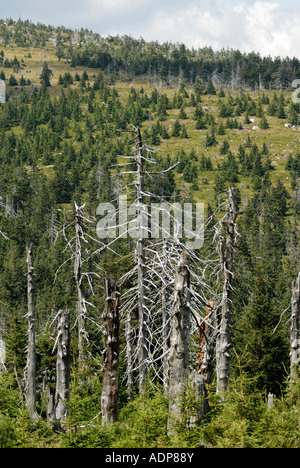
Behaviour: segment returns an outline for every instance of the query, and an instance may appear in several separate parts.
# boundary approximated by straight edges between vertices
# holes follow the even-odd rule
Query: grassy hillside
[[[85,30],[78,31],[0,19],[0,79],[6,80],[7,102],[0,106],[0,335],[6,346],[5,368],[0,373],[0,447],[133,447],[162,448],[185,447],[299,447],[299,384],[291,385],[289,379],[289,349],[291,285],[300,269],[299,198],[299,105],[292,102],[291,81],[300,74],[298,59],[274,60],[236,51],[214,52],[209,48],[191,52],[182,45],[149,43],[127,37],[104,38]],[[228,197],[228,186],[234,187],[240,213],[237,222],[238,235],[234,253],[234,274],[231,377],[226,400],[221,402],[215,394],[215,380],[209,387],[210,410],[209,421],[194,424],[192,420],[199,401],[190,387],[182,398],[183,415],[172,437],[167,431],[168,405],[159,371],[153,371],[161,362],[161,357],[153,359],[148,388],[140,395],[135,381],[133,399],[128,396],[125,315],[120,318],[120,421],[113,427],[102,427],[101,402],[104,336],[103,332],[104,276],[111,273],[118,280],[133,267],[135,261],[134,242],[121,239],[114,247],[115,251],[98,252],[99,244],[95,241],[96,209],[100,203],[114,200],[132,176],[122,177],[117,168],[122,156],[135,154],[130,128],[140,126],[143,142],[154,149],[159,171],[178,163],[173,172],[146,179],[146,188],[169,201],[202,201],[210,214]],[[46,422],[46,386],[55,391],[56,359],[52,348],[56,340],[56,319],[58,310],[70,309],[72,322],[70,415],[65,434],[55,434]],[[27,288],[26,247],[33,244],[37,351],[37,410],[42,419],[38,422],[29,420],[20,390],[25,368]],[[84,370],[79,364],[76,308],[78,299],[74,275],[74,203],[85,205],[82,240],[82,267],[83,283],[89,295],[87,328],[89,343]],[[211,221],[199,260],[190,268],[203,267],[201,281],[193,286],[209,300],[223,295],[219,253],[212,226],[226,213],[222,207]],[[196,331],[191,348],[191,370],[196,370],[199,335]],[[127,277],[120,294],[135,287],[134,277]],[[276,396],[272,410],[266,405],[269,391]],[[130,311],[133,325],[137,331],[138,315],[135,309]],[[152,284],[159,294],[162,284]],[[209,293],[202,293],[204,279]],[[45,72],[51,82],[45,83]],[[199,312],[205,314],[205,303]]]
[[[204,114],[214,117],[217,132],[219,124],[224,124],[225,130],[224,135],[217,135],[217,145],[212,147],[206,147],[205,138],[210,129],[210,125],[205,129],[196,129],[195,106],[195,86],[178,79],[172,86],[160,78],[155,79],[144,76],[132,80],[118,81],[113,77],[107,79],[114,84],[109,85],[110,89],[116,88],[122,103],[126,103],[132,89],[139,93],[141,89],[150,97],[153,91],[157,89],[158,95],[166,96],[171,107],[175,97],[181,95],[180,106],[185,110],[186,118],[180,120],[180,109],[176,107],[167,109],[165,117],[161,123],[167,130],[170,136],[167,140],[162,137],[156,147],[159,154],[163,156],[169,155],[176,158],[179,151],[184,150],[187,154],[194,150],[199,160],[202,155],[208,156],[212,161],[214,170],[224,158],[220,153],[220,148],[225,139],[229,142],[231,151],[236,155],[240,145],[245,143],[249,137],[260,148],[266,144],[272,165],[271,180],[274,184],[280,178],[289,190],[291,189],[289,173],[285,169],[286,162],[289,155],[297,153],[299,141],[299,131],[297,125],[292,128],[288,128],[284,125],[290,122],[289,115],[291,100],[292,90],[260,90],[252,91],[229,87],[224,89],[226,95],[220,99],[218,87],[213,95],[206,94],[205,87],[201,97],[201,106],[205,109]],[[20,84],[21,76],[26,81],[30,80],[31,85],[25,85],[24,89],[29,94],[32,90],[32,86],[40,87],[40,76],[44,62],[47,62],[53,74],[51,78],[51,86],[48,90],[52,97],[57,96],[68,87],[73,90],[78,90],[88,96],[88,87],[93,87],[98,73],[94,68],[74,67],[65,60],[56,58],[56,46],[48,41],[47,46],[42,48],[9,46],[0,47],[4,54],[4,60],[13,61],[16,56],[22,67],[17,72],[12,68],[2,67],[7,83],[12,74]],[[278,96],[283,96],[286,118],[282,119],[268,114],[268,104],[261,104],[270,128],[266,130],[253,130],[254,125],[259,125],[261,119],[254,113],[247,116],[255,122],[245,123],[245,112],[241,112],[236,116],[236,104],[234,104],[232,118],[236,119],[242,129],[226,128],[227,118],[219,116],[222,103],[227,103],[229,99],[234,102],[240,95],[245,95],[258,105],[263,95],[267,100],[272,101],[275,92]],[[198,170],[198,190],[192,190],[196,200],[213,201],[214,173],[203,171]],[[172,129],[177,118],[186,127],[188,138],[172,137]],[[150,132],[159,118],[156,108],[152,106],[150,113],[151,118],[142,122],[142,127]],[[249,181],[241,174],[237,185],[242,188],[245,194],[249,193]],[[21,85],[13,86],[7,85],[7,94],[15,97],[20,94]],[[59,85],[60,79],[69,73],[73,79],[73,84]],[[78,80],[84,72],[89,76],[83,88]],[[178,175],[178,183],[182,179]]]

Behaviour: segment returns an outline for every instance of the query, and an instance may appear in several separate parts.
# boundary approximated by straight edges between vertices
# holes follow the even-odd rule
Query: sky
[[[300,0],[153,0],[0,0],[0,18],[28,19],[35,23],[39,22],[56,26],[62,25],[74,29],[86,28],[102,36],[126,34],[136,38],[142,37],[147,41],[157,41],[161,43],[167,41],[183,43],[190,48],[210,46],[215,50],[223,48],[238,49],[244,52],[258,51],[262,56],[300,57]]]

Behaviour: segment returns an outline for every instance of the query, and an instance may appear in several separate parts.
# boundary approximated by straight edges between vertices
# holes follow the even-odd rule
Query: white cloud
[[[145,26],[144,31],[144,36],[147,40],[154,36],[161,40],[171,40],[175,42],[182,42],[191,47],[201,47],[205,45],[210,45],[215,49],[226,47],[237,49],[248,52],[257,51],[262,55],[281,56],[300,56],[298,45],[300,34],[300,26],[299,5],[295,4],[293,9],[283,6],[279,3],[265,0],[260,0],[250,3],[242,2],[234,6],[226,4],[224,0],[214,0],[212,1],[190,2],[183,8],[179,8],[170,14],[162,9],[158,9]]]
[[[137,12],[141,13],[143,9],[150,5],[151,5],[151,0],[85,0],[85,8],[92,17],[95,18],[99,15],[107,16],[107,18],[112,18],[112,16],[118,16],[125,15],[126,17],[131,15],[134,16],[138,13]]]
[[[241,44],[241,48],[247,51],[259,51],[262,55],[281,56],[299,56],[299,49],[297,46],[297,40],[300,36],[300,26],[299,15],[296,10],[288,9],[281,6],[278,2],[257,1],[252,4],[247,6],[244,2],[234,9],[244,18],[243,40]]]
[[[182,42],[191,47],[201,47],[206,45],[210,45],[214,48],[220,48],[230,46],[232,41],[232,34],[233,28],[238,32],[239,22],[239,15],[221,1],[216,0],[212,1],[203,1],[200,7],[197,2],[192,2],[184,7],[179,8],[171,15],[167,12],[163,10],[158,10],[153,16],[151,23],[148,24],[148,28],[146,32],[148,38],[154,33],[164,40],[171,40],[174,42]],[[237,32],[235,36],[239,36]]]

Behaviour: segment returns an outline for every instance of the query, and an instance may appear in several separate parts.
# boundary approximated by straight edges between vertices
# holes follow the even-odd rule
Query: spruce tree
[[[265,115],[263,115],[259,123],[259,127],[262,129],[269,129],[269,125]]]
[[[44,62],[40,76],[40,81],[42,85],[46,87],[50,87],[51,86],[51,82],[50,81],[52,75],[53,77],[53,73],[49,66],[47,62]]]
[[[176,119],[174,124],[173,127],[171,135],[174,137],[179,137],[182,129],[180,124],[179,119]]]

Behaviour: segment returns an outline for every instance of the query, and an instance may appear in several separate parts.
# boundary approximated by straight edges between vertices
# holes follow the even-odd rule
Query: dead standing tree
[[[125,187],[133,186],[135,199],[128,212],[132,217],[129,221],[120,208],[119,223],[119,238],[114,228],[114,240],[105,247],[109,246],[129,233],[134,240],[135,250],[134,267],[119,280],[120,285],[126,284],[127,288],[122,297],[122,305],[120,309],[120,319],[125,321],[126,354],[127,360],[127,392],[131,395],[136,376],[138,381],[140,393],[144,388],[147,374],[150,381],[162,381],[166,392],[168,387],[168,374],[170,346],[170,326],[171,290],[174,283],[174,277],[182,251],[186,250],[191,261],[191,283],[189,307],[197,321],[192,323],[194,328],[206,320],[198,311],[204,310],[209,301],[205,296],[214,297],[214,293],[205,281],[205,274],[214,275],[216,269],[220,269],[218,259],[201,259],[198,249],[189,248],[181,241],[183,216],[185,235],[192,234],[201,239],[204,229],[196,232],[191,230],[195,221],[192,206],[183,210],[179,203],[170,203],[145,190],[144,177],[151,177],[155,174],[162,174],[174,168],[176,164],[163,171],[149,171],[147,165],[158,163],[153,156],[153,150],[142,143],[139,129],[134,128],[134,156],[121,156],[131,161],[123,164],[126,166],[134,164],[135,168],[121,173],[135,175],[134,181]],[[107,207],[109,214],[105,221],[108,232],[116,218],[116,210],[111,203]],[[159,201],[154,210],[152,203],[150,215],[148,200],[155,198]],[[170,225],[174,230],[174,235],[170,235]],[[161,226],[159,219],[161,215],[163,219]],[[196,220],[199,214],[196,210]],[[152,238],[148,236],[150,231]]]
[[[55,419],[61,422],[67,419],[69,411],[69,407],[68,405],[70,393],[70,351],[71,325],[70,314],[69,310],[60,310],[58,316],[58,324],[57,347],[56,381],[55,404]]]
[[[215,311],[213,307],[213,301],[210,301],[208,305],[206,305],[206,314],[205,321],[199,324],[199,340],[198,365],[198,369],[199,373],[203,376],[205,384],[210,384],[212,380],[213,376],[213,365],[215,344],[216,330],[214,326]]]
[[[35,316],[33,294],[33,273],[34,269],[33,264],[33,257],[32,244],[26,248],[27,255],[26,259],[27,267],[27,304],[28,310],[27,314],[28,324],[28,338],[27,357],[27,361],[24,373],[24,389],[26,406],[29,411],[29,415],[31,419],[39,419],[35,411],[36,405],[36,365],[37,361],[36,354],[35,325]]]
[[[192,415],[191,422],[204,416],[207,412],[209,408],[209,403],[207,399],[207,390],[206,385],[211,382],[213,373],[214,350],[216,344],[216,363],[217,385],[217,393],[223,393],[226,389],[228,384],[230,365],[231,327],[232,302],[233,284],[233,252],[238,234],[236,230],[236,224],[237,212],[235,207],[233,190],[229,188],[228,211],[215,228],[219,237],[219,246],[221,269],[215,268],[214,262],[210,263],[207,258],[203,260],[204,269],[212,267],[212,271],[217,277],[221,272],[223,283],[222,297],[210,290],[214,301],[206,301],[203,294],[194,304],[189,299],[186,304],[187,308],[194,318],[198,329],[199,337],[198,369],[193,373],[191,381],[192,386],[196,388],[196,395],[202,399],[202,403],[197,415]],[[225,245],[221,232],[222,226],[225,219],[227,219]],[[206,317],[201,316],[198,311],[205,305],[206,311]],[[195,292],[190,289],[190,297],[194,296]],[[208,289],[206,284],[202,281],[203,289]],[[170,380],[170,392],[172,392],[171,385],[171,377]],[[184,369],[183,361],[181,364]],[[219,310],[219,316],[216,314]]]
[[[169,375],[169,359],[170,337],[170,314],[168,306],[168,273],[167,269],[168,265],[168,249],[166,239],[163,242],[162,272],[161,279],[162,284],[161,287],[162,317],[162,335],[163,339],[162,346],[163,356],[162,360],[163,364],[163,375],[162,379],[165,393],[165,396],[167,394]]]
[[[76,306],[76,323],[78,331],[78,344],[79,368],[84,370],[87,354],[87,346],[89,342],[89,338],[87,328],[87,320],[93,321],[88,315],[88,306],[95,307],[92,303],[88,301],[89,296],[94,294],[94,279],[99,277],[98,273],[91,271],[91,267],[92,257],[97,254],[99,244],[103,247],[103,243],[89,235],[88,231],[88,227],[94,223],[94,220],[86,217],[84,213],[85,204],[81,206],[74,202],[75,209],[72,213],[73,220],[67,225],[66,220],[58,233],[62,234],[67,245],[64,251],[69,250],[72,255],[56,270],[55,281],[59,273],[68,262],[73,262],[73,277],[75,281],[77,297]],[[73,231],[69,240],[68,238],[71,227]]]
[[[208,297],[214,297],[214,303],[219,304],[220,300],[206,281],[206,277],[214,276],[220,273],[219,261],[214,258],[201,258],[198,250],[190,249],[176,237],[164,236],[167,232],[161,232],[162,239],[154,241],[147,240],[145,247],[145,272],[147,324],[147,338],[148,342],[147,369],[151,371],[151,381],[162,381],[167,395],[169,386],[170,340],[170,329],[172,302],[172,289],[174,285],[174,278],[182,252],[184,249],[191,263],[190,273],[191,278],[189,291],[190,295],[188,305],[191,314],[194,319],[191,323],[191,336],[207,322],[207,346],[205,350],[205,362],[207,373],[212,373],[212,363],[216,332],[216,327],[212,325],[216,308],[212,310],[208,317],[202,316],[201,311],[205,310],[209,303]],[[128,387],[133,384],[133,370],[138,369],[136,347],[137,331],[131,325],[132,312],[136,306],[136,300],[138,288],[138,283],[123,295],[121,315],[127,315],[126,328],[127,358],[128,369],[127,378]],[[161,208],[164,215],[172,209],[172,205],[165,202]],[[121,282],[136,275],[136,268],[125,274]],[[175,224],[178,219],[178,212],[175,217],[171,217],[171,221]],[[196,355],[194,361],[196,366]]]
[[[53,347],[52,354],[53,354],[57,346],[56,371],[56,384],[55,395],[52,391],[49,385],[46,372],[43,384],[45,393],[47,397],[47,420],[53,424],[53,429],[57,431],[62,432],[61,422],[65,422],[68,417],[69,411],[70,383],[70,352],[71,330],[71,325],[70,310],[59,310],[59,311],[52,323],[57,319],[57,336]]]
[[[140,129],[137,129],[136,148],[137,180],[136,188],[137,190],[137,242],[136,246],[137,256],[138,292],[139,331],[138,343],[139,363],[139,389],[141,393],[144,388],[147,370],[147,358],[148,354],[147,349],[147,337],[148,333],[147,328],[147,313],[145,301],[146,294],[145,285],[145,234],[143,230],[145,224],[144,205],[145,207],[144,190],[144,181],[143,158],[142,152],[143,148]]]
[[[299,364],[300,352],[299,333],[300,299],[300,272],[292,285],[291,311],[291,322],[290,345],[290,377],[292,382],[294,382],[298,375]]]
[[[127,217],[125,223],[122,227],[123,236],[133,229],[132,236],[135,240],[135,265],[132,271],[126,274],[120,281],[121,282],[128,278],[137,274],[137,280],[136,284],[129,292],[128,298],[128,291],[126,291],[123,311],[126,315],[126,328],[125,332],[127,347],[126,353],[127,357],[127,386],[128,394],[131,396],[134,382],[133,373],[135,358],[132,354],[132,339],[135,334],[132,328],[132,310],[137,307],[138,314],[138,343],[137,343],[139,391],[142,392],[144,388],[147,374],[147,367],[148,347],[147,343],[148,329],[147,325],[148,319],[148,311],[146,303],[146,290],[145,279],[146,275],[145,258],[145,233],[147,218],[147,214],[145,206],[144,181],[144,164],[143,147],[140,130],[139,128],[134,128],[135,155],[131,157],[127,156],[124,157],[132,159],[136,167],[136,171],[124,171],[122,175],[129,174],[135,174],[137,179],[133,182],[136,198],[134,203],[136,211],[135,226],[130,229]],[[132,292],[134,297],[130,297]]]
[[[148,239],[149,230],[149,219],[148,208],[145,202],[146,196],[153,195],[145,193],[144,184],[144,176],[165,173],[173,169],[175,165],[163,171],[155,172],[149,172],[144,169],[145,162],[152,164],[158,164],[152,156],[153,151],[143,144],[139,128],[134,128],[135,153],[134,156],[121,156],[131,160],[137,170],[121,172],[123,175],[132,174],[136,175],[136,180],[131,184],[135,186],[135,199],[134,206],[136,214],[135,219],[122,225],[122,234],[128,234],[131,230],[131,235],[135,240],[135,266],[130,272],[126,273],[120,281],[121,285],[125,280],[136,277],[136,284],[130,290],[125,292],[122,309],[123,313],[126,317],[127,367],[127,386],[129,396],[132,392],[132,388],[134,381],[134,369],[138,371],[139,391],[142,392],[145,386],[147,373],[149,369],[149,364],[154,360],[150,356],[150,348],[153,348],[153,334],[151,330],[151,316],[155,303],[151,297],[150,291],[153,285],[149,275],[148,255],[149,251],[147,248],[145,239]],[[137,307],[138,315],[138,328],[137,333],[132,327],[133,310]],[[137,346],[132,346],[137,336]],[[152,244],[148,240],[147,244]]]
[[[195,390],[195,398],[199,401],[197,413],[191,408],[190,423],[193,423],[207,413],[208,409],[207,394],[205,385],[206,381],[200,370],[196,368],[194,363],[190,357],[191,353],[190,348],[193,333],[197,330],[203,341],[200,340],[201,356],[205,330],[212,327],[209,320],[209,316],[211,312],[206,317],[202,317],[195,309],[201,310],[206,301],[202,296],[200,301],[198,295],[192,288],[192,283],[193,273],[188,264],[187,260],[186,251],[182,251],[180,260],[175,273],[173,303],[171,314],[171,323],[170,350],[168,355],[169,363],[169,407],[168,430],[171,435],[175,425],[179,422],[182,415],[182,405],[184,396],[190,383]],[[195,320],[193,325],[192,317]]]
[[[6,349],[4,335],[4,319],[2,316],[2,312],[1,314],[0,333],[0,375],[2,370],[6,370],[5,362],[6,358]],[[9,240],[7,236],[5,236],[0,230],[0,235],[1,235],[7,240]],[[0,208],[2,204],[2,199],[0,196]]]
[[[82,224],[84,218],[83,213],[85,205],[79,206],[75,203],[75,244],[74,267],[74,275],[76,283],[77,293],[77,315],[78,337],[79,364],[81,368],[84,367],[85,359],[85,345],[88,339],[86,328],[86,320],[87,312],[85,292],[83,284],[82,267],[82,241],[84,238]]]
[[[215,313],[213,306],[213,301],[210,301],[208,305],[206,305],[206,314],[205,319],[198,318],[199,348],[197,366],[197,371],[193,374],[192,384],[196,391],[196,395],[202,404],[198,406],[197,414],[193,415],[191,422],[199,420],[206,416],[210,409],[208,395],[208,385],[211,384],[213,378],[214,364],[214,356],[217,331],[214,325]]]
[[[116,283],[113,279],[107,278],[105,281],[105,287],[106,303],[103,318],[105,323],[104,330],[104,352],[103,375],[101,402],[102,419],[103,423],[108,424],[118,422],[118,405],[119,383],[119,373],[118,369],[119,363],[119,292]]]
[[[171,324],[170,350],[169,359],[170,366],[169,373],[169,413],[168,426],[169,432],[172,432],[172,428],[181,413],[181,398],[185,392],[189,374],[189,358],[190,336],[191,320],[189,303],[190,301],[190,273],[186,258],[185,252],[183,252],[176,272],[174,286],[174,302],[172,311]]]
[[[231,343],[231,330],[232,308],[233,280],[234,275],[233,271],[234,259],[233,261],[234,248],[237,236],[236,225],[237,212],[235,207],[234,194],[233,189],[229,187],[228,212],[228,219],[226,229],[226,234],[225,239],[220,235],[220,240],[219,247],[221,267],[223,280],[223,294],[222,301],[218,317],[218,326],[219,332],[216,344],[216,363],[217,385],[217,393],[222,394],[227,389],[228,385],[230,370],[230,361],[231,353],[230,349]]]
[[[3,338],[2,337],[2,329],[0,332],[0,376],[2,370],[6,370],[5,364],[6,356],[6,351],[5,342]]]

